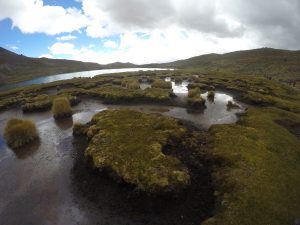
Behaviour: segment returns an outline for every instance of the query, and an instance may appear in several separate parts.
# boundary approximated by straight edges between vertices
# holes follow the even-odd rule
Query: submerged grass
[[[21,147],[33,141],[38,138],[38,135],[37,130],[35,125],[32,121],[28,120],[23,120],[15,118],[11,118],[7,123],[4,130],[4,136],[6,141],[8,145],[9,146],[14,149],[17,148]]]
[[[176,158],[162,153],[163,146],[167,145],[176,145],[186,133],[186,129],[179,125],[177,120],[157,114],[144,114],[139,112],[128,110],[111,110],[98,113],[93,117],[89,128],[84,131],[90,140],[89,145],[85,152],[85,155],[92,158],[93,165],[100,169],[111,170],[128,183],[136,185],[138,189],[148,192],[157,192],[172,191],[180,189],[188,185],[190,178],[188,171],[180,161]],[[82,132],[83,125],[77,125],[74,132]]]

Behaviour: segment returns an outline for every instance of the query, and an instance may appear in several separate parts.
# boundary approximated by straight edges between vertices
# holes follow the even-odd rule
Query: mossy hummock
[[[7,123],[4,130],[4,137],[6,141],[8,146],[12,148],[18,148],[23,146],[37,139],[38,137],[38,133],[35,125],[32,121],[28,120],[24,120],[15,118],[11,118]]]
[[[183,136],[186,134],[187,130],[179,124],[177,120],[157,114],[146,114],[130,110],[110,110],[96,114],[92,119],[89,127],[85,131],[90,141],[88,147],[85,152],[85,156],[92,159],[92,163],[97,169],[112,171],[126,182],[135,185],[139,189],[144,191],[153,193],[180,190],[189,184],[190,180],[189,174],[185,166],[176,158],[170,155],[166,155],[162,152],[163,146],[170,145],[176,146],[176,143],[180,142]],[[76,132],[82,129],[82,125],[76,126]]]
[[[57,119],[69,117],[73,116],[72,115],[72,111],[69,100],[65,97],[58,97],[53,100],[52,111],[54,118]]]
[[[201,109],[205,108],[205,102],[206,102],[204,98],[200,95],[200,90],[199,88],[195,88],[193,89],[189,89],[188,94],[188,96],[187,103],[190,108],[198,110]]]

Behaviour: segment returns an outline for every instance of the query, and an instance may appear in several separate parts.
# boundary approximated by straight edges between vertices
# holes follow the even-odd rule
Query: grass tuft
[[[33,141],[38,138],[38,135],[37,130],[35,125],[32,121],[28,120],[23,120],[15,118],[11,118],[7,123],[4,130],[4,136],[7,143],[11,148],[18,148],[23,146]]]
[[[65,97],[58,97],[53,100],[52,111],[54,118],[57,119],[69,117],[73,116],[72,115],[72,111],[69,100]]]

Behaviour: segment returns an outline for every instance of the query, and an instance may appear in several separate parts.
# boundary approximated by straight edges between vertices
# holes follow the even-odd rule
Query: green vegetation
[[[279,125],[277,121],[288,124],[299,124],[300,120],[300,115],[275,108],[250,108],[237,124],[213,126],[210,130],[212,137],[211,144],[214,146],[210,149],[213,159],[219,162],[216,167],[213,175],[216,189],[216,194],[218,199],[216,216],[212,219],[208,220],[204,225],[227,225],[231,224],[248,225],[257,224],[264,225],[275,224],[273,225],[292,224],[299,217],[300,209],[300,156],[300,140],[292,133],[283,126]]]
[[[157,79],[153,82],[152,87],[154,88],[167,89],[171,89],[172,87],[172,86],[171,82],[167,82],[163,80],[159,79]]]
[[[49,110],[51,108],[52,104],[51,100],[49,96],[50,95],[43,94],[42,95],[38,95],[26,101],[26,102],[22,107],[23,112],[41,111]]]
[[[14,149],[17,148],[21,147],[33,141],[38,138],[38,135],[37,130],[35,124],[31,121],[27,120],[23,120],[15,118],[11,118],[7,123],[4,130],[4,137],[7,143],[7,145]]]
[[[162,116],[158,114],[144,114],[139,112],[128,110],[112,110],[98,113],[93,117],[89,126],[85,132],[89,138],[90,142],[88,147],[85,152],[85,155],[92,158],[92,162],[95,167],[101,170],[110,170],[114,172],[126,182],[136,185],[138,189],[148,192],[157,192],[172,191],[180,189],[188,185],[190,178],[187,170],[177,158],[163,154],[161,149],[166,145],[170,145],[175,146],[187,132],[185,128],[181,127],[176,119]],[[76,125],[75,131],[82,130],[82,125]]]
[[[62,95],[50,96],[45,94],[41,94],[34,97],[30,97],[25,99],[25,104],[22,105],[22,111],[25,113],[39,111],[46,111],[51,109],[53,100],[54,100],[57,98],[66,97],[69,101],[71,105],[72,106],[77,105],[80,101],[80,99],[75,96],[69,95]]]
[[[213,100],[215,96],[215,92],[213,91],[209,91],[207,95],[207,97],[209,100]]]
[[[147,79],[156,81],[166,77],[189,80],[189,107],[193,109],[193,104],[204,105],[203,100],[196,101],[200,96],[200,92],[219,90],[225,91],[233,94],[237,100],[247,103],[249,108],[237,124],[213,126],[208,133],[211,137],[211,148],[206,152],[206,156],[211,159],[215,192],[217,198],[215,216],[204,223],[205,225],[210,224],[224,225],[235,224],[244,225],[293,224],[295,219],[300,218],[300,208],[299,204],[300,194],[300,169],[299,134],[300,93],[298,89],[280,82],[280,75],[273,74],[275,78],[271,79],[263,74],[254,77],[252,73],[254,68],[249,69],[249,74],[230,72],[221,71],[213,70],[203,74],[203,70],[186,70],[171,72],[167,71],[161,72],[142,73]],[[148,101],[168,103],[171,99],[172,93],[169,88],[149,88],[145,90],[135,89],[120,86],[124,80],[138,80],[141,73],[127,73],[90,78],[81,78],[41,85],[0,93],[0,109],[21,105],[28,99],[34,98],[45,91],[60,85],[63,89],[59,95],[84,96],[102,99],[106,102],[112,103],[119,102],[139,102]],[[85,134],[91,139],[90,147],[94,141],[98,145],[102,139],[93,139],[105,135],[110,138],[120,133],[109,133],[105,129],[117,129],[119,120],[103,119],[104,125],[99,122],[90,125],[74,125],[74,135]],[[134,179],[138,170],[131,164],[121,168],[120,164],[108,168],[120,174],[141,189],[151,186]],[[121,149],[115,148],[111,152],[116,153]],[[232,101],[229,105],[229,109],[235,105]],[[129,121],[119,115],[120,120]],[[150,143],[140,137],[141,142]],[[287,77],[296,75],[290,72]],[[135,129],[131,130],[127,134],[134,133]],[[127,141],[121,146],[130,145]],[[105,163],[112,162],[110,157]],[[123,125],[125,132],[129,129]],[[142,146],[138,141],[136,146]],[[113,80],[118,80],[114,85]],[[120,156],[117,160],[122,161]]]
[[[71,117],[72,115],[72,111],[71,106],[69,100],[65,97],[59,97],[54,99],[52,107],[52,112],[55,119],[58,119],[67,117]]]
[[[223,54],[208,54],[190,58],[185,60],[181,60],[169,63],[150,65],[156,67],[163,68],[194,69],[203,74],[213,73],[232,74],[236,76],[247,75],[251,77],[264,76],[269,78],[285,80],[286,81],[292,79],[300,79],[299,70],[299,62],[300,52],[267,48],[260,49],[256,49],[243,51],[239,51]]]
[[[200,90],[199,88],[195,88],[193,89],[189,89],[188,94],[188,98],[187,102],[188,106],[194,109],[203,109],[205,106],[205,100],[200,94]]]
[[[228,109],[239,108],[241,107],[235,103],[231,101],[228,101],[227,106]]]

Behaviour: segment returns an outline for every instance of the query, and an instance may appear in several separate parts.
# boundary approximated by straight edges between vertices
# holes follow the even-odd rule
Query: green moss
[[[190,108],[197,109],[203,109],[205,106],[205,99],[201,97],[200,93],[200,89],[199,88],[195,88],[193,89],[189,89],[188,94],[188,96],[187,103]]]
[[[72,111],[69,100],[65,97],[58,97],[53,100],[52,111],[54,118],[57,119],[68,117],[71,117],[72,115]]]
[[[288,120],[296,123],[300,123],[300,115],[274,108],[256,109],[250,108],[242,118],[238,125],[217,125],[211,128],[212,142],[213,148],[211,149],[212,157],[219,162],[214,172],[214,178],[216,186],[216,194],[219,199],[217,213],[213,219],[203,224],[207,225],[210,224],[227,225],[231,224],[248,225],[258,224],[263,225],[271,225],[294,224],[295,219],[299,218],[300,208],[300,142],[298,138],[284,127],[278,124],[276,120]]]
[[[207,95],[207,98],[211,100],[213,100],[215,96],[215,92],[213,91],[209,91]]]
[[[35,124],[32,121],[13,118],[8,121],[5,127],[4,132],[4,136],[7,143],[11,148],[18,148],[23,146],[33,141],[38,138],[38,135]]]
[[[87,127],[83,124],[79,123],[74,123],[73,126],[73,135],[76,136],[82,135],[86,135],[87,131]]]
[[[176,146],[176,143],[180,140],[187,131],[178,124],[177,120],[156,114],[144,114],[139,112],[128,110],[112,110],[98,113],[92,119],[91,124],[87,132],[90,142],[88,147],[85,152],[85,155],[92,158],[93,165],[97,168],[101,169],[112,170],[126,182],[136,185],[138,189],[149,192],[156,192],[176,190],[186,186],[189,182],[190,177],[186,169],[177,158],[163,154],[161,149],[167,144]]]
[[[240,106],[235,103],[231,101],[228,101],[227,104],[227,108],[230,109],[236,108],[240,108]]]
[[[25,112],[42,111],[48,110],[50,109],[52,104],[51,100],[49,96],[45,94],[41,94],[43,95],[39,95],[33,98],[30,98],[26,100],[25,104],[22,105],[22,111]]]
[[[152,86],[153,88],[166,89],[171,89],[172,87],[172,86],[171,82],[167,82],[163,80],[159,79],[157,79],[153,82]]]

